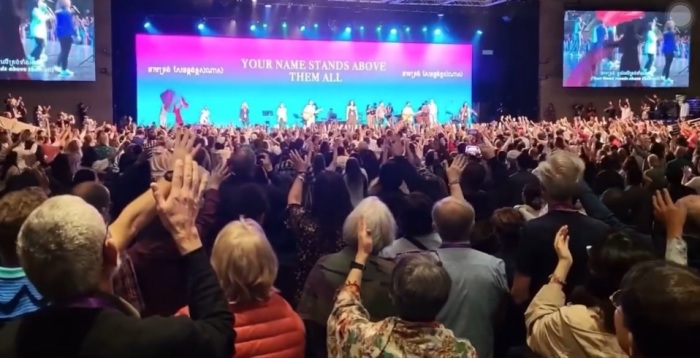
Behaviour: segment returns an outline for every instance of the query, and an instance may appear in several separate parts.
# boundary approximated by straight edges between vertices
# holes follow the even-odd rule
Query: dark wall
[[[685,94],[691,96],[700,96],[700,27],[700,23],[695,18],[691,35],[691,41],[690,88],[564,88],[562,76],[562,54],[564,23],[564,9],[570,9],[595,10],[593,9],[624,10],[665,11],[674,0],[585,0],[574,2],[566,2],[559,0],[540,0],[539,53],[540,64],[539,68],[540,80],[540,113],[542,114],[549,103],[553,103],[558,117],[572,117],[572,104],[577,103],[585,104],[592,102],[597,107],[599,112],[606,107],[608,101],[629,98],[635,112],[639,112],[641,101],[648,95],[657,94],[663,98],[671,98],[678,94]],[[697,18],[700,7],[696,6],[695,14]],[[687,1],[688,5],[694,1]]]
[[[25,81],[0,81],[0,97],[4,98],[8,92],[16,96],[22,96],[29,111],[33,114],[33,108],[38,105],[51,105],[54,116],[61,111],[77,115],[77,103],[82,102],[90,107],[89,115],[97,121],[112,121],[112,79],[111,71],[112,65],[111,50],[112,46],[111,19],[111,0],[94,0],[95,26],[95,48],[96,82],[47,82]],[[101,72],[100,69],[107,69]]]

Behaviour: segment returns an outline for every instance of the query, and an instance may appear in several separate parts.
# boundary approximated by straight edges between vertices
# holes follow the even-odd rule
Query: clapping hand
[[[568,227],[569,226],[565,225],[560,228],[555,236],[554,244],[554,248],[557,255],[559,261],[562,262],[572,263],[573,261],[572,255],[569,248],[569,232]]]
[[[151,184],[158,214],[163,224],[173,237],[181,254],[185,255],[202,247],[195,223],[199,208],[200,198],[206,187],[208,179],[208,173],[204,172],[200,174],[199,168],[190,155],[186,155],[184,159],[175,160],[172,183],[172,187],[169,194],[155,184]]]

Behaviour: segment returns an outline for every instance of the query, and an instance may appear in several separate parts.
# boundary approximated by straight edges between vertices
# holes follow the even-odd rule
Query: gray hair
[[[545,162],[541,162],[537,169],[537,175],[540,180],[541,185],[548,198],[559,201],[569,200],[577,195],[580,191],[579,186],[582,179],[585,168],[584,162],[575,154],[571,152],[561,150],[553,153]]]
[[[397,228],[395,220],[391,212],[388,208],[381,200],[373,196],[362,200],[347,217],[343,226],[343,239],[348,246],[353,247],[357,247],[357,228],[360,217],[364,217],[367,228],[372,234],[373,248],[373,252],[377,253],[392,244],[396,237]]]
[[[93,207],[77,196],[63,195],[48,199],[28,216],[20,230],[17,243],[17,251],[22,266],[28,278],[41,294],[50,301],[65,299],[97,290],[103,271],[103,249],[107,234],[107,227],[101,214]]]
[[[426,252],[405,255],[399,259],[392,273],[391,293],[400,318],[410,321],[419,322],[434,321],[440,311],[448,300],[451,288],[451,279],[448,273],[439,260]]]

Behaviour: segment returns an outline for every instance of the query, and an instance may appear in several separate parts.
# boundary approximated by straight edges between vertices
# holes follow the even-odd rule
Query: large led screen
[[[680,27],[669,14],[660,12],[626,11],[565,11],[563,51],[563,87],[689,87],[690,46],[691,42],[689,28]]]
[[[9,80],[54,81],[95,81],[95,68],[94,47],[95,41],[93,0],[4,0],[0,6],[0,67],[0,79]]]
[[[471,105],[472,89],[472,45],[419,43],[326,41],[189,36],[137,35],[136,42],[137,64],[138,120],[142,123],[159,123],[162,119],[172,126],[177,115],[186,123],[198,123],[205,110],[212,124],[241,126],[239,111],[244,101],[249,109],[250,124],[277,124],[276,112],[282,103],[288,109],[288,125],[300,124],[303,108],[312,100],[318,108],[318,120],[334,117],[341,121],[345,119],[349,102],[355,101],[360,122],[364,120],[365,107],[381,103],[392,106],[395,113],[401,112],[407,103],[416,111],[422,103],[433,100],[437,107],[438,121],[445,122],[458,113],[463,103]]]

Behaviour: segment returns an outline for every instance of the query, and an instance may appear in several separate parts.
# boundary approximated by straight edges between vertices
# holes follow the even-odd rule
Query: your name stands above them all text
[[[330,61],[318,60],[284,60],[262,59],[241,59],[241,63],[244,69],[257,70],[315,71],[380,71],[378,72],[387,71],[387,63],[383,61],[346,61],[334,60]]]

